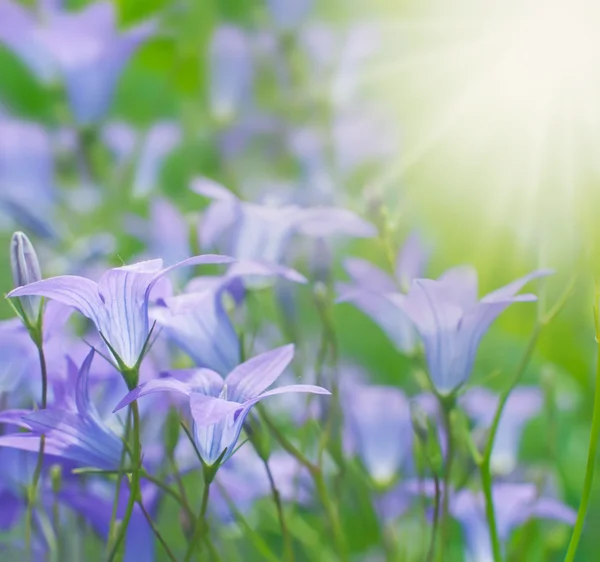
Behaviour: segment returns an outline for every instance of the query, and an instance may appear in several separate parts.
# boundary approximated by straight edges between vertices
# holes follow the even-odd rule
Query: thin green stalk
[[[37,490],[43,466],[45,446],[45,434],[40,437],[40,443],[36,465],[34,471],[32,482],[29,487],[27,508],[25,518],[25,542],[28,559],[31,559],[32,552],[31,548],[32,536],[33,508],[36,501]],[[42,387],[41,402],[41,409],[46,409],[47,405],[47,367],[43,345],[41,321],[36,333],[30,331],[33,340],[37,348],[40,366]]]
[[[140,468],[141,460],[140,425],[139,407],[136,400],[130,406],[133,422],[132,428],[133,438],[133,447],[132,451],[133,455],[132,462],[134,469],[131,475],[130,486],[130,494],[124,517],[119,528],[119,533],[108,558],[109,562],[113,562],[121,544],[125,538],[126,532],[133,513],[134,507],[140,493],[140,476],[141,472]]]
[[[434,480],[435,491],[434,500],[434,505],[433,524],[430,542],[426,562],[433,562],[436,548],[437,535],[438,533],[440,516],[441,498],[441,489],[439,476],[435,472],[433,476]]]
[[[573,562],[575,557],[580,539],[582,534],[588,508],[592,487],[595,469],[595,462],[597,454],[598,442],[600,435],[600,342],[598,342],[598,350],[596,370],[596,380],[594,400],[594,405],[587,463],[582,496],[575,525],[564,562]]]
[[[294,562],[294,554],[291,536],[287,527],[286,521],[280,494],[275,482],[272,472],[267,459],[262,459],[267,473],[273,499],[276,506],[279,521],[283,538],[285,559],[289,562]]]
[[[187,516],[189,517],[190,521],[194,521],[195,519],[194,515],[185,497],[168,485],[157,478],[142,470],[141,473],[141,477],[151,482],[173,498],[174,500],[178,502],[185,511]]]
[[[339,560],[344,561],[348,561],[348,550],[341,524],[338,511],[333,504],[329,495],[323,474],[321,470],[315,470],[312,474],[317,493],[326,511],[333,536],[334,541]]]
[[[206,516],[210,491],[210,487],[213,478],[207,476],[207,471],[205,470],[205,474],[203,492],[200,512],[197,518],[194,532],[189,542],[188,548],[185,555],[184,561],[189,562],[192,558],[197,544],[203,536],[203,535],[208,533],[208,525],[206,520]]]
[[[455,446],[451,420],[451,414],[454,407],[454,396],[450,397],[440,397],[443,420],[447,438],[447,443],[446,456],[444,465],[443,486],[442,506],[441,521],[441,533],[442,541],[444,545],[448,544],[450,533],[450,527],[451,521],[449,505],[451,482],[451,476],[455,453]]]
[[[150,515],[147,511],[144,505],[142,500],[140,500],[139,503],[140,508],[143,514],[151,528],[154,534],[159,541],[163,547],[169,558],[172,562],[177,562],[176,558],[171,550],[160,532],[153,521]]]

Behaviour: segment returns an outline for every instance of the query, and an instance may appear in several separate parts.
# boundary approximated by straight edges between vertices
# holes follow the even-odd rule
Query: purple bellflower
[[[167,273],[178,267],[206,264],[220,264],[229,263],[234,260],[226,256],[210,255],[204,255],[189,258],[164,269],[162,259],[152,260],[112,269],[105,273],[97,283],[87,278],[69,275],[55,277],[36,282],[14,290],[9,293],[9,297],[35,295],[53,299],[75,308],[82,314],[93,321],[106,344],[113,358],[121,371],[133,369],[138,366],[146,349],[151,330],[148,315],[148,310],[151,291],[158,281]]]
[[[113,122],[108,124],[103,128],[102,137],[105,144],[114,154],[120,166],[128,166],[133,159],[135,163],[133,182],[133,195],[142,197],[149,195],[159,184],[160,174],[164,161],[177,147],[181,141],[181,128],[173,121],[160,121],[151,125],[145,134],[142,134],[123,122]]]
[[[237,366],[241,359],[241,343],[225,307],[224,300],[229,295],[237,305],[243,295],[243,279],[257,277],[265,278],[274,276],[294,282],[306,283],[306,279],[293,270],[272,264],[258,262],[240,261],[232,265],[226,275],[219,277],[201,277],[194,279],[187,285],[185,293],[164,299],[161,306],[153,307],[150,311],[150,316],[162,329],[161,333],[174,342],[191,357],[197,366],[212,369],[224,376]]]
[[[283,31],[288,31],[292,30],[305,21],[313,8],[314,0],[267,0],[267,4],[270,15],[277,28]]]
[[[418,235],[412,233],[397,256],[395,271],[393,277],[369,262],[358,258],[349,258],[344,261],[344,268],[352,283],[337,283],[336,288],[339,295],[338,302],[351,302],[358,308],[373,319],[401,352],[409,354],[415,351],[417,340],[414,328],[410,320],[396,302],[388,297],[389,294],[407,291],[413,280],[422,276],[428,256]]]
[[[496,513],[499,539],[505,545],[509,539],[512,530],[533,518],[554,520],[573,525],[577,515],[572,509],[556,499],[545,497],[539,497],[535,484],[512,484],[504,483],[495,485],[492,492]],[[464,489],[451,496],[450,508],[453,515],[462,525],[466,544],[466,562],[492,562],[494,558],[492,553],[489,532],[485,515],[484,499],[482,494],[476,494],[470,490]]]
[[[211,247],[224,242],[230,254],[239,259],[262,260],[278,263],[282,260],[286,246],[293,234],[297,233],[314,238],[325,238],[336,234],[355,237],[370,237],[376,234],[374,227],[348,210],[329,207],[303,208],[294,205],[271,207],[241,201],[232,193],[215,182],[200,177],[192,182],[192,190],[213,200],[205,213],[199,232],[200,247]]]
[[[543,392],[537,387],[518,387],[511,392],[505,405],[495,437],[491,460],[491,468],[495,473],[503,475],[511,473],[517,465],[520,439],[525,425],[529,420],[539,414],[543,405]],[[484,388],[471,388],[459,400],[459,402],[468,415],[475,420],[476,429],[486,430],[491,426],[497,407],[499,398],[496,394]]]
[[[79,369],[70,361],[69,368],[69,383],[75,390],[75,408],[71,410],[62,410],[50,408],[22,415],[18,424],[32,432],[5,435],[0,437],[0,447],[4,446],[29,451],[39,451],[41,435],[45,435],[45,454],[73,461],[81,465],[110,470],[117,469],[120,465],[122,446],[121,439],[106,427],[89,396],[89,374],[94,355],[93,349],[88,355]]]
[[[477,276],[475,271],[468,267],[458,267],[449,270],[437,280],[423,279],[414,280],[410,290],[407,295],[397,293],[389,295],[413,322],[423,341],[431,381],[438,393],[446,395],[452,393],[467,381],[471,373],[477,349],[481,339],[495,319],[511,304],[517,302],[530,302],[538,299],[534,294],[517,295],[523,286],[532,280],[550,274],[551,270],[538,270],[484,296],[480,301],[477,297]]]
[[[343,390],[343,397],[346,447],[354,450],[359,456],[373,481],[379,485],[386,486],[392,483],[401,468],[405,467],[410,460],[412,451],[412,431],[409,404],[408,400],[402,391],[392,387],[359,385],[353,384]]]
[[[256,356],[233,369],[224,380],[217,372],[207,369],[172,371],[169,376],[150,381],[131,391],[116,407],[117,411],[140,397],[157,392],[176,392],[188,396],[194,424],[195,441],[205,464],[212,465],[218,461],[225,462],[234,452],[245,419],[254,404],[267,397],[290,392],[302,392],[320,394],[331,394],[326,389],[311,385],[293,385],[267,390],[282,373],[292,360],[294,353],[294,345],[288,345]]]
[[[121,33],[117,29],[113,2],[103,1],[94,3],[77,12],[70,13],[65,11],[51,10],[47,12],[43,23],[38,24],[33,14],[19,7],[8,0],[3,0],[0,4],[0,39],[26,63],[41,81],[48,83],[60,76],[64,81],[72,114],[79,125],[91,125],[104,118],[110,106],[116,84],[123,69],[134,52],[154,31],[153,23],[145,23]],[[4,11],[9,15],[5,21]]]

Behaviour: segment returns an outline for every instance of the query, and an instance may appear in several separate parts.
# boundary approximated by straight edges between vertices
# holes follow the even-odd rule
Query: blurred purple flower
[[[410,354],[415,351],[417,343],[416,335],[411,321],[393,299],[389,299],[389,294],[407,290],[413,280],[423,275],[428,255],[419,237],[414,233],[407,240],[397,257],[394,278],[368,261],[357,258],[349,258],[344,261],[344,268],[353,283],[337,283],[336,287],[339,297],[337,302],[351,302],[376,322],[400,351]]]
[[[45,454],[71,460],[84,466],[89,466],[101,469],[117,469],[120,465],[122,446],[121,439],[106,427],[90,399],[88,386],[90,369],[94,355],[93,349],[88,355],[79,369],[71,362],[69,366],[69,384],[75,391],[75,411],[61,410],[50,408],[24,415],[20,424],[32,432],[6,435],[0,437],[0,447],[5,446],[30,451],[39,451],[41,435],[45,435]]]
[[[54,182],[54,168],[50,137],[44,128],[36,123],[17,120],[0,116],[0,206],[10,223],[12,221],[42,237],[54,236],[55,227],[52,222],[52,208],[56,198],[56,190]]]
[[[245,419],[254,404],[267,397],[290,392],[303,392],[321,394],[331,394],[326,389],[311,385],[293,385],[267,390],[281,374],[291,361],[294,354],[294,345],[288,345],[256,356],[238,366],[223,379],[218,373],[208,369],[189,370],[180,372],[172,371],[169,376],[147,382],[130,392],[116,407],[115,412],[140,397],[157,392],[178,392],[189,397],[194,426],[195,440],[204,462],[211,466],[224,455],[221,462],[226,461],[233,453]]]
[[[517,387],[510,395],[505,405],[494,442],[491,460],[491,469],[498,474],[507,474],[513,471],[517,465],[520,440],[524,426],[527,422],[541,411],[543,403],[543,393],[538,387]],[[469,416],[475,420],[477,429],[486,430],[491,426],[499,401],[499,396],[484,388],[471,388],[458,401]]]
[[[504,545],[509,540],[512,530],[533,518],[547,519],[559,521],[573,525],[576,518],[576,512],[556,499],[538,496],[538,492],[534,484],[496,484],[492,491],[493,499],[495,507],[499,538]],[[452,514],[462,524],[466,545],[466,562],[493,562],[489,532],[485,515],[484,499],[482,494],[475,494],[470,490],[464,489],[454,494],[451,498],[450,506]]]
[[[254,74],[250,38],[242,28],[229,24],[216,28],[211,40],[209,58],[210,79],[209,88],[209,97],[212,113],[218,120],[229,121],[234,117],[243,106],[249,104],[252,91]]]
[[[408,295],[396,294],[389,295],[413,322],[424,343],[430,379],[439,393],[450,394],[467,381],[471,372],[479,342],[494,320],[512,303],[536,301],[537,297],[532,294],[516,295],[523,286],[532,280],[553,273],[549,270],[538,270],[507,285],[477,300],[477,274],[471,267],[457,267],[448,271],[437,280],[423,279],[414,280]]]
[[[109,348],[111,354],[121,370],[134,368],[141,360],[150,332],[148,309],[151,291],[158,281],[167,273],[178,267],[205,264],[221,264],[233,261],[230,257],[213,255],[203,255],[189,258],[164,269],[162,259],[151,260],[109,270],[100,279],[98,283],[83,277],[68,275],[50,278],[16,289],[9,293],[9,297],[36,295],[53,299],[75,308],[82,314],[92,320]]]
[[[152,124],[146,132],[142,134],[123,122],[113,122],[108,124],[103,128],[102,137],[105,144],[115,155],[120,166],[129,166],[131,162],[135,163],[133,182],[133,195],[142,197],[147,196],[153,189],[157,187],[160,179],[160,174],[164,161],[174,150],[180,144],[182,135],[180,127],[177,123],[170,121],[160,121]]]
[[[344,427],[346,448],[355,451],[359,456],[373,481],[384,486],[389,485],[412,458],[412,431],[409,404],[408,400],[402,391],[393,387],[360,385],[352,384],[343,389],[342,398],[342,405],[344,409]]]
[[[262,260],[277,263],[281,262],[287,243],[295,232],[315,239],[337,235],[356,237],[371,237],[377,234],[373,226],[348,210],[329,207],[301,208],[296,206],[270,207],[241,201],[232,193],[213,181],[203,178],[198,178],[192,182],[192,190],[213,200],[204,215],[199,231],[199,240],[202,247],[213,247],[219,242],[223,243],[237,259]]]
[[[276,276],[290,281],[304,283],[305,279],[295,271],[281,266],[256,262],[240,261],[232,265],[226,275],[219,277],[200,277],[192,280],[186,288],[186,293],[164,299],[161,306],[156,306],[150,310],[150,316],[162,329],[162,333],[174,342],[192,358],[197,366],[209,368],[224,376],[240,363],[241,345],[239,338],[225,308],[223,300],[226,296],[231,296],[236,303],[240,301],[244,292],[243,279],[247,277],[252,278],[258,276],[262,278]]]
[[[267,6],[272,19],[277,28],[283,31],[291,31],[305,21],[313,8],[314,0],[267,0]]]

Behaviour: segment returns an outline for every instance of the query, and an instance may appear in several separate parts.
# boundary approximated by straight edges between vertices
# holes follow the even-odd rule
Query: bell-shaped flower
[[[440,394],[450,394],[467,381],[471,373],[478,346],[481,339],[495,319],[512,303],[536,301],[537,297],[532,294],[516,295],[521,288],[533,279],[551,274],[550,270],[538,270],[515,281],[485,296],[479,301],[477,297],[477,274],[471,267],[457,267],[448,271],[437,280],[423,279],[414,280],[408,295],[394,294],[388,296],[397,303],[414,324],[423,341],[431,381]]]
[[[326,389],[311,385],[293,385],[267,390],[282,373],[292,360],[294,353],[294,345],[288,345],[256,356],[233,369],[224,380],[217,372],[206,369],[179,371],[172,371],[169,376],[153,380],[141,385],[129,393],[117,406],[115,412],[142,396],[158,392],[176,392],[188,396],[194,424],[195,441],[204,463],[211,466],[218,461],[223,463],[233,454],[245,419],[254,404],[267,397],[290,392],[299,392],[321,394],[331,394]]]
[[[161,306],[155,306],[150,311],[151,319],[156,320],[164,335],[178,345],[194,362],[197,366],[211,369],[224,376],[241,362],[241,343],[225,307],[224,298],[231,297],[235,302],[239,301],[243,290],[243,278],[276,277],[294,282],[305,283],[306,279],[292,269],[268,263],[241,261],[231,265],[226,275],[219,277],[200,277],[192,280],[187,286],[184,294],[168,297],[161,302]]]
[[[241,201],[232,193],[215,182],[202,178],[198,178],[192,182],[191,190],[213,200],[205,213],[199,229],[199,240],[201,247],[212,247],[223,243],[230,253],[238,259],[257,260],[281,263],[287,244],[295,233],[314,238],[325,238],[335,235],[354,237],[370,237],[376,234],[374,227],[350,211],[344,209],[328,207],[302,208],[294,205],[280,206],[265,206]]]
[[[350,302],[373,319],[401,352],[410,354],[415,350],[417,339],[412,323],[395,300],[390,299],[388,295],[407,290],[413,280],[422,276],[428,255],[418,235],[412,233],[397,256],[394,277],[388,274],[366,260],[358,258],[349,258],[344,261],[344,268],[352,283],[337,283],[338,302]]]
[[[50,136],[43,127],[36,123],[21,121],[0,116],[0,209],[3,215],[2,220],[14,228],[14,223],[42,237],[52,237],[55,233],[55,228],[52,224],[52,210],[56,197],[56,191],[54,181],[54,167]]]
[[[152,124],[144,134],[138,132],[124,122],[113,122],[106,125],[102,131],[102,138],[107,147],[113,152],[119,165],[124,169],[133,164],[133,195],[141,197],[146,196],[159,186],[160,176],[164,161],[180,144],[182,137],[181,127],[176,123],[171,121],[160,121]]]
[[[491,469],[498,474],[509,474],[517,467],[520,440],[525,424],[542,410],[543,402],[543,394],[540,388],[534,387],[517,387],[510,394],[505,404],[494,441],[491,459]],[[471,388],[458,401],[468,415],[475,420],[477,430],[486,430],[491,426],[499,401],[499,396],[485,388]]]
[[[44,23],[37,28],[35,36],[39,44],[50,56],[65,84],[71,112],[79,125],[86,126],[96,123],[105,117],[110,107],[117,82],[125,66],[135,51],[154,32],[154,23],[147,22],[122,32],[118,31],[114,3],[107,1],[98,1],[76,12],[52,12],[48,14]]]
[[[100,417],[90,397],[88,388],[90,370],[94,355],[92,349],[78,370],[74,362],[69,364],[69,383],[75,392],[74,408],[67,410],[50,408],[20,415],[21,421],[13,421],[31,432],[5,435],[0,437],[0,447],[9,447],[29,451],[39,451],[41,435],[45,435],[45,454],[71,460],[83,466],[112,470],[119,468],[123,446],[120,438],[107,427]]]
[[[503,483],[494,485],[492,492],[496,515],[496,519],[499,538],[503,546],[507,543],[513,530],[533,518],[559,521],[570,525],[574,524],[576,517],[575,511],[558,500],[547,497],[539,497],[535,484],[513,484]],[[463,529],[466,546],[466,562],[493,562],[494,558],[492,553],[489,530],[485,514],[485,507],[483,494],[475,493],[467,488],[451,495],[450,508],[452,514],[460,523]]]
[[[230,121],[248,101],[251,96],[254,75],[250,37],[241,27],[228,24],[216,28],[210,42],[209,53],[209,97],[212,114],[220,121]]]
[[[346,449],[350,449],[357,453],[373,481],[382,486],[386,486],[393,482],[401,469],[406,467],[411,459],[412,447],[412,432],[409,401],[401,390],[391,387],[350,384],[342,390],[342,405],[344,409],[344,428]]]
[[[267,6],[272,19],[279,30],[286,31],[291,31],[305,21],[313,8],[314,0],[267,0]]]
[[[113,358],[121,371],[135,368],[141,360],[146,349],[151,330],[148,315],[150,293],[158,281],[167,273],[178,267],[206,264],[218,264],[229,263],[234,260],[226,256],[210,255],[204,255],[189,258],[164,269],[162,259],[151,260],[108,270],[97,283],[87,278],[69,275],[59,276],[36,282],[14,290],[10,293],[9,297],[35,295],[53,299],[73,307],[93,322],[104,340]]]

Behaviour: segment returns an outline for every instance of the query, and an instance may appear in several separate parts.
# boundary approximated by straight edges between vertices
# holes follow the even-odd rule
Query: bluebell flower
[[[294,345],[288,345],[256,356],[233,369],[224,380],[218,373],[208,369],[187,370],[179,372],[172,370],[169,376],[149,381],[130,392],[116,407],[115,412],[142,396],[159,392],[175,392],[188,396],[194,424],[195,441],[204,462],[208,465],[212,465],[220,459],[224,462],[233,455],[244,421],[254,404],[267,397],[290,392],[302,392],[320,394],[331,394],[326,389],[311,385],[293,385],[267,390],[281,374],[291,361],[294,353]]]
[[[223,121],[230,121],[250,99],[253,83],[254,74],[250,36],[242,29],[234,25],[226,24],[216,28],[210,42],[209,57],[209,70],[210,74],[209,89],[209,96],[211,111],[216,118]]]
[[[71,460],[83,466],[89,466],[101,469],[115,470],[119,468],[123,446],[120,438],[106,427],[90,399],[88,385],[90,369],[94,354],[93,349],[88,355],[79,369],[71,362],[69,366],[69,383],[75,390],[75,411],[50,408],[22,415],[19,424],[31,432],[5,435],[0,437],[0,446],[15,448],[33,452],[39,450],[41,435],[45,435],[45,454]]]
[[[492,492],[495,509],[499,539],[505,547],[513,530],[533,518],[554,520],[573,525],[576,518],[575,511],[558,500],[547,497],[539,497],[535,484],[513,484],[504,483],[494,485]],[[488,526],[486,520],[483,494],[477,494],[465,488],[451,496],[450,507],[452,514],[462,525],[466,544],[466,562],[492,562],[494,558],[492,552]]]
[[[243,279],[258,277],[263,278],[276,276],[289,281],[305,283],[305,279],[295,271],[281,266],[258,262],[240,261],[232,265],[225,276],[217,277],[200,277],[191,281],[186,288],[184,294],[169,297],[163,300],[160,306],[153,307],[150,311],[150,316],[161,328],[164,335],[175,343],[192,358],[197,366],[211,369],[224,376],[240,363],[241,343],[224,304],[224,298],[228,296],[238,303],[243,296]]]
[[[414,328],[411,321],[394,299],[390,299],[388,295],[407,291],[413,280],[422,276],[427,260],[428,254],[417,234],[412,234],[398,254],[393,277],[369,262],[358,258],[349,258],[344,261],[344,268],[352,283],[337,283],[338,302],[350,302],[374,320],[398,349],[404,353],[411,353],[415,351],[417,340]]]
[[[346,437],[346,449],[354,450],[359,456],[372,480],[379,485],[387,486],[398,476],[400,470],[407,467],[412,458],[412,432],[409,401],[402,391],[393,387],[360,385],[352,384],[345,387],[342,394],[342,403],[344,410],[344,425]]]
[[[296,28],[305,21],[313,8],[314,0],[267,0],[267,6],[272,19],[279,30],[286,31],[290,31]]]
[[[520,440],[525,424],[542,410],[543,402],[543,392],[538,387],[517,387],[512,391],[507,400],[498,426],[491,457],[491,470],[499,474],[509,474],[517,467]],[[458,401],[466,412],[476,422],[476,429],[485,430],[491,426],[499,401],[499,396],[486,388],[471,388]]]
[[[355,237],[370,237],[376,234],[374,227],[348,210],[330,207],[302,208],[294,205],[269,207],[241,201],[230,191],[210,180],[199,178],[192,183],[192,190],[213,200],[205,213],[199,229],[199,239],[202,247],[212,247],[220,243],[229,248],[229,253],[239,259],[258,260],[280,263],[288,242],[295,233],[314,238],[324,238],[336,235]]]
[[[54,168],[50,137],[43,127],[36,123],[21,121],[0,116],[0,210],[4,216],[2,222],[6,222],[8,227],[14,229],[14,223],[42,237],[48,238],[56,235],[56,229],[52,222],[54,204],[56,200],[56,190],[54,180]]]
[[[123,167],[133,165],[133,195],[142,197],[148,195],[159,185],[161,169],[165,160],[180,144],[182,137],[181,129],[177,123],[170,121],[160,121],[152,124],[146,132],[142,134],[123,122],[115,122],[107,124],[102,131],[102,137],[105,144],[116,156],[119,166]]]
[[[158,281],[167,273],[178,267],[205,264],[221,264],[233,261],[225,256],[205,255],[190,258],[166,268],[160,259],[142,262],[109,270],[100,279],[98,283],[83,277],[67,275],[50,278],[13,290],[8,297],[36,295],[53,299],[75,308],[82,314],[92,320],[109,348],[109,352],[120,367],[133,368],[140,362],[150,333],[150,325],[148,317],[148,309],[151,291]]]
[[[2,10],[10,11],[11,19],[17,22],[19,31],[11,30],[10,22],[0,27],[0,37],[36,74],[42,81],[49,82],[59,77],[64,81],[72,114],[79,125],[85,126],[94,124],[105,117],[110,107],[117,82],[123,69],[134,52],[153,32],[155,24],[148,22],[122,32],[118,31],[113,2],[104,1],[93,3],[77,12],[51,10],[47,12],[43,22],[37,23],[33,14],[23,10],[16,11],[11,2],[4,0]]]
[[[515,281],[485,296],[479,301],[477,297],[477,276],[473,268],[459,267],[448,271],[437,280],[423,279],[414,280],[409,293],[404,295],[398,293],[389,295],[413,322],[423,341],[431,382],[440,394],[450,394],[467,381],[471,373],[477,349],[481,339],[495,319],[513,302],[534,302],[537,297],[532,294],[517,295],[518,291],[531,280],[550,274],[550,270],[538,270]]]

